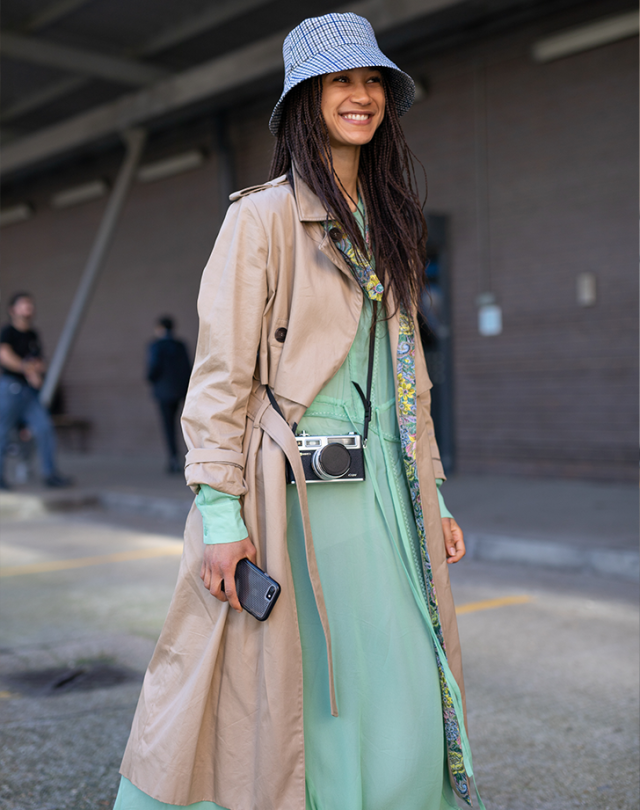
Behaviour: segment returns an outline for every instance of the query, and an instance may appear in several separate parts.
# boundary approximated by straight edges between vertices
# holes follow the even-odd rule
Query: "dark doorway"
[[[453,411],[453,376],[448,235],[448,217],[441,215],[427,215],[429,236],[428,243],[428,264],[426,270],[426,286],[422,296],[421,315],[421,334],[429,375],[433,384],[432,393],[432,416],[445,474],[453,473],[455,466],[455,445]]]

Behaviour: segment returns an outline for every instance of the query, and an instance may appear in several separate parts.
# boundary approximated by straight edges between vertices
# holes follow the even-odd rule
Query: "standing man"
[[[178,461],[177,440],[176,435],[178,410],[186,394],[191,372],[191,365],[185,344],[173,337],[174,321],[170,316],[163,316],[157,320],[155,331],[157,339],[148,346],[147,380],[153,385],[153,394],[158,403],[169,457],[167,472],[172,473],[182,472],[184,465]]]
[[[10,323],[0,331],[0,367],[2,373],[0,377],[0,489],[9,489],[4,477],[4,459],[11,430],[25,423],[35,438],[40,458],[44,483],[50,487],[64,487],[71,485],[71,480],[59,474],[55,464],[55,454],[56,448],[55,431],[47,411],[40,402],[39,393],[44,377],[45,367],[42,357],[42,349],[38,334],[32,327],[35,308],[32,296],[24,291],[12,295],[9,304]]]

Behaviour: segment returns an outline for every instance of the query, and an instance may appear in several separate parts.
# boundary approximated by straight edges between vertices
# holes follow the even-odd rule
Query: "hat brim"
[[[398,115],[402,115],[408,111],[413,103],[415,95],[415,85],[410,76],[402,71],[378,49],[365,47],[357,44],[350,44],[321,53],[315,54],[296,68],[287,76],[284,90],[272,113],[269,123],[269,129],[273,135],[277,135],[282,115],[284,101],[289,92],[296,86],[307,79],[339,71],[367,67],[389,68],[389,89],[393,95]]]

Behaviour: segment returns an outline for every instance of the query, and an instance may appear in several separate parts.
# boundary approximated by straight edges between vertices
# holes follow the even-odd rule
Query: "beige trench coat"
[[[264,384],[269,383],[289,424],[298,423],[309,405],[344,362],[355,336],[362,305],[362,291],[324,229],[325,212],[319,200],[296,175],[294,191],[285,177],[235,194],[202,279],[198,303],[200,327],[195,363],[182,419],[187,446],[186,479],[195,491],[201,483],[243,498],[243,516],[257,551],[257,563],[282,585],[282,593],[268,620],[262,624],[245,612],[238,614],[209,594],[199,576],[203,548],[201,516],[194,505],[187,519],[183,558],[168,616],[147,672],[121,770],[122,774],[147,794],[164,802],[182,805],[208,799],[230,810],[305,810],[302,661],[293,582],[287,548],[285,453],[298,471],[302,471],[293,433],[267,402]],[[417,457],[427,538],[450,668],[462,690],[461,658],[434,478],[444,478],[430,415],[430,382],[419,341],[416,367],[418,400]],[[298,489],[306,531],[307,560],[331,663],[330,633],[314,555],[303,483]],[[392,356],[396,357],[399,323],[396,316],[389,321]],[[331,713],[338,714],[330,662]]]

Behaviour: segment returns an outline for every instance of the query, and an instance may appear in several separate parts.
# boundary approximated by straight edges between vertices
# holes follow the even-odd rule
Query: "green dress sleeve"
[[[202,516],[203,524],[203,539],[205,544],[216,544],[241,541],[249,536],[241,514],[239,497],[220,492],[202,483],[195,500],[196,505]]]
[[[202,484],[195,500],[203,521],[203,539],[205,544],[216,544],[240,541],[249,536],[240,512],[239,497],[226,494],[213,489],[209,486]],[[440,490],[443,480],[436,479],[441,518],[449,518],[453,517],[447,508]]]
[[[443,479],[436,479],[438,499],[440,511],[441,518],[453,518],[453,516],[447,508],[440,490],[441,486],[443,483]]]

